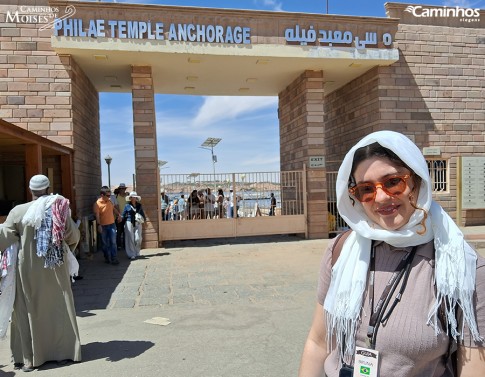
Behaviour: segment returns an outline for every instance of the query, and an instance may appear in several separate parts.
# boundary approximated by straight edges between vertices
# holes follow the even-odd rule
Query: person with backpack
[[[431,181],[426,161],[417,146],[406,136],[393,131],[379,131],[366,136],[347,153],[338,172],[336,187],[338,211],[352,231],[330,244],[322,260],[319,278],[317,301],[313,322],[302,353],[299,377],[315,377],[324,374],[328,377],[363,376],[421,377],[485,376],[484,348],[485,320],[485,259],[479,256],[464,239],[463,233],[441,206],[432,199]]]

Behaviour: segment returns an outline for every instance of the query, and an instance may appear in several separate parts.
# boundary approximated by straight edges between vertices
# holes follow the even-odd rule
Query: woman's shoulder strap
[[[334,266],[340,255],[342,250],[343,245],[350,234],[352,230],[347,230],[344,232],[339,234],[334,244],[333,245],[331,252],[332,252],[332,267]]]

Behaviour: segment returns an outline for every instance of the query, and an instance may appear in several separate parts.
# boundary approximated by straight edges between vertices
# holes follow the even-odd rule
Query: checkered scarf
[[[29,225],[35,227],[35,235],[37,250],[36,255],[45,259],[44,268],[54,268],[64,263],[63,256],[64,251],[62,243],[65,231],[65,223],[69,213],[69,200],[59,195],[49,195],[37,199],[28,210],[22,221],[24,225]]]

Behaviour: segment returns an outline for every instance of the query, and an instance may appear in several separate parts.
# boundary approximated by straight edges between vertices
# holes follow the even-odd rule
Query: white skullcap
[[[35,175],[30,179],[29,186],[30,189],[35,191],[39,191],[47,188],[50,187],[50,182],[47,176],[40,174],[39,175]]]

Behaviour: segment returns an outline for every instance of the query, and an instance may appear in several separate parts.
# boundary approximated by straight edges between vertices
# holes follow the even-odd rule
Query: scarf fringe
[[[476,253],[464,240],[462,233],[440,206],[433,202],[431,207],[428,227],[433,229],[436,265],[435,271],[436,287],[436,299],[427,316],[427,324],[433,326],[437,335],[441,332],[438,322],[438,314],[441,306],[445,306],[445,324],[446,330],[456,341],[463,335],[465,323],[469,329],[471,337],[476,344],[483,344],[484,338],[480,335],[474,312],[473,300],[475,288],[476,264]],[[347,239],[343,246],[339,259],[332,269],[332,280],[324,304],[324,309],[326,313],[327,335],[328,339],[334,335],[337,343],[337,348],[341,357],[347,357],[354,354],[356,328],[362,307],[363,294],[366,282],[366,276],[368,269],[368,254],[370,254],[370,240],[354,231]],[[457,308],[461,309],[463,316],[462,326],[457,322],[456,315]]]
[[[331,352],[333,349],[333,339],[335,338],[339,354],[346,363],[350,363],[353,357],[355,346],[355,339],[359,322],[361,317],[360,314],[360,305],[352,301],[351,292],[343,292],[338,295],[336,302],[338,304],[333,314],[324,309],[324,316],[326,324],[327,334],[327,349]],[[357,292],[361,292],[360,297],[362,296],[365,288],[365,282],[358,282]],[[359,310],[355,313],[353,313],[356,306]]]
[[[449,297],[443,294],[439,293],[437,298],[428,316],[427,324],[432,326],[435,330],[435,334],[437,335],[441,333],[440,326],[438,326],[438,317],[440,308],[444,305],[445,307],[445,315],[446,319],[445,324],[445,332],[451,335],[456,342],[464,332],[465,324],[469,327],[470,333],[474,342],[479,343],[484,343],[484,338],[480,335],[474,314],[473,303],[473,296],[474,292],[465,292],[460,300]],[[459,324],[457,320],[457,308],[460,308],[463,315],[463,319],[461,329],[458,328]]]

